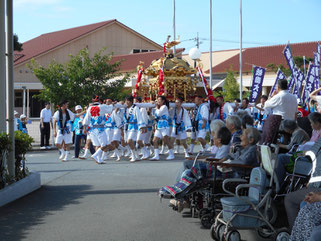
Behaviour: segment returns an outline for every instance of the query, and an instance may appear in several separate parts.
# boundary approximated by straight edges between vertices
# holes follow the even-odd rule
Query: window
[[[135,54],[136,53],[140,53],[153,52],[157,50],[155,50],[141,49],[133,49],[131,53]]]
[[[17,107],[23,107],[23,92],[21,91],[15,91],[15,95],[14,106]]]

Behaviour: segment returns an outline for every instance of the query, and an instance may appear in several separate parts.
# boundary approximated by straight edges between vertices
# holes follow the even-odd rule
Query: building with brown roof
[[[247,48],[243,49],[242,56],[242,60],[243,64],[242,68],[243,76],[243,85],[246,87],[251,87],[252,83],[252,76],[251,74],[253,65],[254,65],[266,68],[268,64],[274,64],[277,66],[281,64],[285,67],[288,68],[283,52],[286,44],[282,45],[268,46],[261,47]],[[235,72],[239,73],[240,67],[240,55],[238,49],[238,53],[224,61],[213,65],[212,71],[213,75],[213,79],[215,79],[216,84],[220,79],[215,77],[219,76],[220,77],[224,76],[230,68]],[[313,58],[313,54],[317,51],[317,41],[313,42],[309,42],[297,43],[290,44],[291,50],[293,56],[304,56],[307,58]],[[263,89],[262,91],[264,94],[268,94],[275,81],[276,74],[267,69],[263,83]],[[209,75],[209,69],[205,71]],[[236,80],[239,81],[239,76]]]
[[[23,44],[23,51],[19,52],[15,52],[14,65],[15,95],[15,109],[20,113],[22,113],[23,106],[27,106],[25,113],[31,117],[39,117],[40,111],[43,105],[39,101],[31,96],[38,94],[43,87],[39,81],[26,65],[33,59],[34,59],[43,66],[47,66],[53,59],[62,64],[69,60],[69,54],[76,55],[82,49],[87,48],[91,54],[93,54],[106,46],[108,52],[118,55],[129,55],[134,53],[151,54],[156,51],[156,56],[163,47],[114,19],[98,23],[78,27],[54,32],[41,35],[24,43]],[[124,67],[129,65],[124,61]],[[24,94],[27,97],[23,98]]]

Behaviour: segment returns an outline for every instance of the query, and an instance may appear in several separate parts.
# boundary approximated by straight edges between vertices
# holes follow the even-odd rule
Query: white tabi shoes
[[[165,159],[168,160],[173,160],[175,158],[173,149],[170,149],[169,152],[169,154],[167,158]]]

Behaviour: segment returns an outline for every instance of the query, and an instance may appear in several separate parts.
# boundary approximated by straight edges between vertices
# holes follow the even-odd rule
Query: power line
[[[258,42],[247,41],[243,41],[244,44],[254,44],[263,46],[268,45],[273,45],[278,43],[270,43],[272,42],[268,43]],[[215,42],[232,43],[239,44],[240,42],[235,40],[221,39],[214,39],[211,41]],[[210,40],[206,38],[202,38],[194,37],[196,38],[192,38],[179,41],[181,42],[192,41],[198,42],[197,41],[201,40],[206,41],[210,41]],[[200,44],[203,42],[199,42]]]
[[[222,39],[213,39],[212,41],[215,42],[213,41],[218,42],[222,42],[235,43],[239,44],[241,42],[239,41],[232,40]],[[252,44],[263,45],[261,46],[275,44],[277,43],[270,43],[254,42],[246,41],[242,41],[243,43],[248,44]],[[207,41],[211,41],[210,40],[206,38],[201,38],[201,40]]]

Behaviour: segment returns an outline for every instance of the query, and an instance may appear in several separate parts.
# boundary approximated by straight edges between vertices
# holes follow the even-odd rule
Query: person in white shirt
[[[182,97],[177,97],[175,103],[176,107],[174,109],[173,123],[172,126],[173,126],[171,134],[171,144],[174,145],[175,140],[179,138],[180,142],[184,147],[185,158],[186,158],[190,157],[188,153],[188,147],[186,142],[187,136],[186,131],[192,129],[192,126],[190,118],[186,109],[182,107],[182,104],[184,100]]]
[[[141,150],[142,155],[141,159],[144,160],[148,159],[150,155],[150,153],[145,145],[149,136],[147,132],[147,126],[149,122],[149,117],[146,108],[140,107],[139,110],[140,110],[143,121],[146,125],[146,132],[143,132],[139,131],[137,137],[137,144],[138,146]],[[142,103],[142,98],[140,97],[135,97],[134,99],[134,103]]]
[[[319,110],[320,112],[321,102],[321,95],[317,95],[321,92],[321,88],[319,88],[315,90],[310,94],[309,98],[310,96],[310,99],[316,101],[318,104]]]
[[[53,126],[54,129],[55,143],[61,154],[59,158],[62,161],[68,161],[68,157],[70,150],[70,145],[72,144],[71,123],[74,120],[75,116],[68,108],[68,101],[63,101],[60,106],[59,110],[56,111],[53,117],[54,121]]]
[[[281,115],[283,120],[295,120],[297,115],[298,109],[297,100],[296,96],[295,96],[291,94],[287,91],[288,87],[288,83],[286,79],[279,79],[277,84],[277,88],[270,99],[265,102],[264,110],[271,108],[273,113],[273,115]]]
[[[214,119],[220,119],[224,121],[228,116],[233,114],[237,108],[233,107],[235,106],[234,102],[233,104],[226,102],[224,102],[224,98],[223,96],[220,96],[216,97],[216,102],[217,100],[218,107],[215,114]]]
[[[165,159],[170,160],[175,158],[173,148],[173,146],[169,139],[170,134],[169,121],[168,123],[169,117],[168,102],[164,96],[159,96],[157,99],[157,103],[155,113],[155,117],[156,125],[153,142],[154,146],[154,157],[150,160],[159,160],[159,153],[158,144],[159,140],[161,140],[167,145],[169,150],[169,154],[167,158]]]
[[[195,96],[194,102],[198,108],[197,111],[194,124],[196,131],[196,137],[201,144],[203,148],[204,151],[206,151],[209,147],[206,142],[205,138],[210,129],[209,126],[209,111],[208,107],[206,103],[203,103],[203,100],[201,96],[197,96],[196,98]]]
[[[104,160],[107,154],[108,149],[108,145],[109,145],[105,130],[106,114],[111,114],[113,110],[113,105],[109,105],[101,104],[99,96],[96,95],[92,100],[93,101],[92,105],[88,108],[87,113],[83,121],[84,130],[84,134],[87,134],[87,127],[90,126],[90,137],[92,142],[96,149],[96,152],[91,156],[96,162],[97,164],[101,164],[105,163]]]
[[[117,157],[120,156],[122,156],[122,152],[126,149],[121,146],[120,144],[122,139],[123,123],[123,115],[122,111],[118,108],[117,108],[113,110],[112,117],[115,121],[114,121],[115,123],[113,131],[112,144],[115,150],[113,155],[110,157],[114,157],[118,158],[115,160],[118,161],[121,159]]]
[[[140,111],[139,107],[134,104],[133,101],[133,96],[129,96],[125,98],[125,103],[127,107],[125,110],[124,117],[124,138],[128,145],[129,145],[131,153],[131,157],[130,162],[134,162],[138,160],[139,158],[135,145],[135,141],[137,141],[137,136],[139,132],[145,133],[147,132],[147,128],[146,127],[147,123],[145,123]]]
[[[50,125],[52,125],[52,112],[50,108],[50,103],[47,102],[45,105],[45,108],[41,110],[40,115],[40,123],[41,141],[41,149],[50,149],[49,141],[50,137]]]
[[[14,131],[17,131],[18,129],[19,124],[18,121],[17,115],[19,114],[15,109],[14,112]]]
[[[265,101],[266,102],[268,98],[266,95],[262,95],[260,99],[260,103],[256,105],[252,109],[252,116],[255,122],[254,125],[255,126],[261,131],[262,130],[265,119],[272,113],[271,109],[269,108],[264,109],[265,105]]]
[[[251,109],[249,107],[249,99],[247,98],[243,98],[242,101],[241,108],[240,106],[239,110],[246,111],[247,111],[248,114],[251,115]]]
[[[236,113],[240,107],[241,103],[241,100],[237,98],[233,100],[235,101],[234,102],[232,106],[233,106],[233,113]]]

